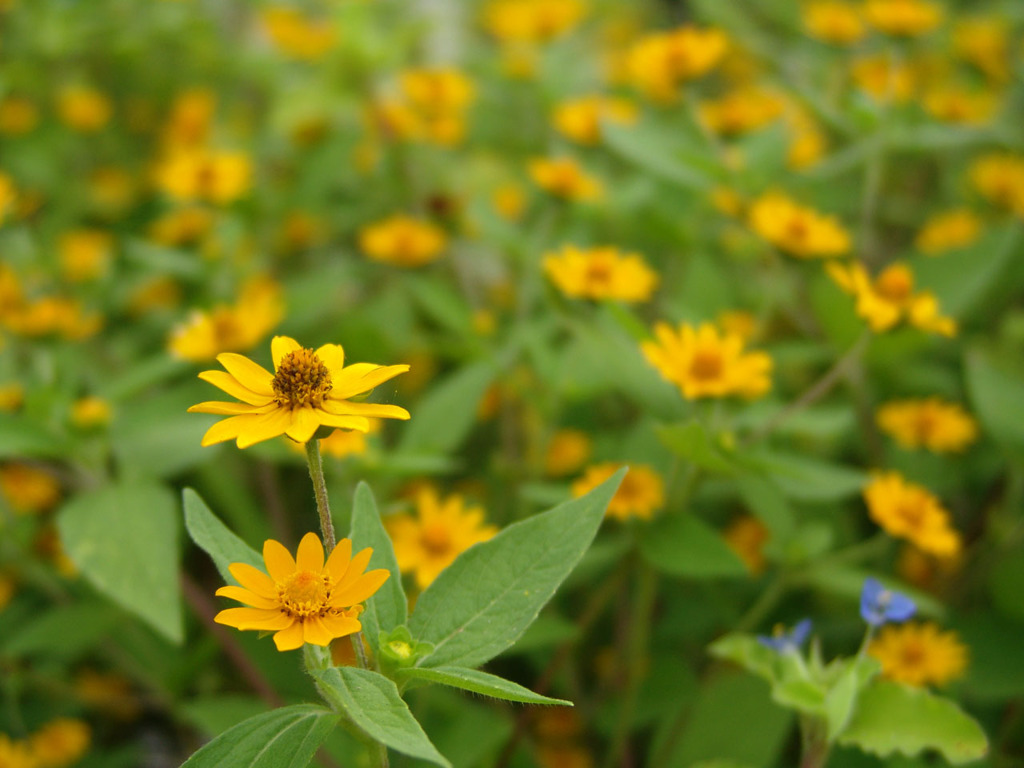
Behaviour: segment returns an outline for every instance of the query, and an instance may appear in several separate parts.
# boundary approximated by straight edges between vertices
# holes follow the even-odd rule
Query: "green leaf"
[[[414,638],[435,644],[435,651],[421,665],[430,667],[451,666],[477,667],[514,644],[586,551],[603,519],[605,510],[625,473],[625,467],[584,496],[507,527],[493,538],[465,551],[421,594],[408,624]]]
[[[446,453],[458,447],[475,423],[477,406],[497,374],[495,365],[486,361],[467,366],[446,378],[430,390],[416,406],[399,448],[399,454],[417,454]]]
[[[71,604],[53,607],[19,628],[3,646],[4,653],[13,657],[21,657],[35,654],[62,659],[75,659],[99,643],[124,616],[120,611],[109,604],[98,600],[81,600]]]
[[[865,473],[842,465],[800,455],[773,452],[760,454],[755,462],[768,473],[782,492],[789,498],[809,502],[826,502],[842,500],[859,494],[868,479]]]
[[[858,665],[858,659],[854,658],[844,663],[844,668],[838,678],[830,687],[826,695],[824,704],[827,727],[827,737],[830,742],[847,727],[856,707],[858,696],[864,682],[867,678]]]
[[[202,732],[211,736],[215,736],[241,723],[250,718],[267,712],[269,707],[265,701],[256,697],[237,694],[223,694],[199,697],[183,703],[176,708],[180,716]]]
[[[439,667],[433,668],[414,667],[399,670],[396,674],[400,682],[404,680],[423,680],[469,691],[494,698],[524,703],[573,706],[572,702],[543,696],[513,682],[489,673],[462,667]]]
[[[301,704],[281,708],[250,718],[219,735],[196,752],[183,764],[181,768],[304,768],[308,766],[317,750],[340,720],[339,715],[323,707],[307,704]]]
[[[603,125],[602,132],[607,148],[651,175],[688,190],[705,191],[713,186],[714,180],[707,169],[699,167],[707,161],[702,161],[699,148],[691,145],[686,156],[680,150],[687,149],[682,140],[683,136],[677,131],[670,132],[649,122],[633,126],[620,126],[609,123]]]
[[[927,691],[884,680],[878,680],[865,688],[861,695],[855,712],[846,729],[839,737],[839,743],[854,746],[883,757],[899,752],[909,756],[916,755],[927,749],[938,750],[950,763],[959,764],[982,758],[987,752],[988,746],[985,734],[976,721],[965,713],[951,700],[936,696]]]
[[[67,441],[51,433],[34,421],[23,417],[0,413],[0,455],[1,459],[63,456],[67,451]]]
[[[428,761],[446,768],[450,768],[450,764],[435,748],[402,699],[394,682],[375,672],[349,667],[334,667],[314,673],[321,691],[332,705],[347,714],[354,724],[373,739],[401,753]]]
[[[184,510],[185,526],[192,540],[211,557],[224,580],[229,584],[236,583],[228,568],[231,563],[243,562],[264,571],[265,567],[262,556],[231,531],[216,517],[197,493],[192,488],[185,488],[182,493]]]
[[[722,577],[741,577],[749,574],[741,558],[729,547],[714,528],[692,514],[686,513],[665,514],[646,526],[641,535],[640,550],[645,560],[658,570],[671,575],[690,578],[703,579]]]
[[[1024,377],[1020,370],[998,361],[990,354],[976,348],[968,354],[966,362],[967,387],[973,407],[986,432],[995,440],[1019,452],[1024,452],[1024,399],[1019,395],[1024,387]]]
[[[400,571],[391,541],[382,523],[372,491],[365,482],[360,482],[356,489],[352,514],[350,537],[356,550],[369,546],[374,550],[367,568],[373,569],[380,568],[388,570],[392,575],[367,603],[360,619],[364,629],[363,633],[373,649],[377,652],[380,632],[389,632],[407,621],[407,602]]]
[[[67,503],[59,513],[57,521],[61,539],[69,557],[83,575],[102,593],[147,622],[172,642],[180,643],[183,639],[180,589],[177,570],[178,528],[175,498],[169,490],[159,485],[132,483],[109,486],[80,494]]]
[[[708,471],[725,474],[734,474],[737,468],[733,462],[723,454],[719,447],[715,445],[701,422],[694,420],[686,424],[659,428],[656,431],[658,437],[663,444],[676,455],[692,464]]]
[[[736,487],[742,500],[747,507],[770,531],[773,545],[778,545],[786,541],[792,536],[796,523],[796,515],[775,483],[766,478],[759,477],[749,474],[745,474],[736,478]]]

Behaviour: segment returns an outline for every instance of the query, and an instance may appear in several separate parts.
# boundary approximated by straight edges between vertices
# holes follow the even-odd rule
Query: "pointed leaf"
[[[400,681],[409,680],[424,680],[465,690],[489,697],[524,703],[573,706],[572,702],[543,696],[513,682],[489,673],[462,667],[444,667],[430,668],[415,667],[398,670],[396,675]]]
[[[263,570],[265,566],[262,556],[231,531],[215,516],[202,499],[192,488],[185,488],[182,493],[186,528],[193,541],[211,557],[221,575],[228,584],[236,583],[228,568],[231,563],[242,562]]]

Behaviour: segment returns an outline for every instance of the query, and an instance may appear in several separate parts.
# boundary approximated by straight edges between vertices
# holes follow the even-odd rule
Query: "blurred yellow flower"
[[[702,101],[698,108],[700,118],[710,131],[719,135],[734,136],[761,128],[769,124],[781,116],[786,103],[780,94],[757,86],[743,86],[732,90],[717,99]]]
[[[590,436],[582,430],[565,428],[557,431],[551,437],[546,450],[544,460],[544,471],[546,475],[553,477],[561,477],[574,473],[589,459],[592,451],[592,442]]]
[[[102,326],[102,316],[97,313],[88,313],[77,300],[57,296],[44,296],[3,310],[4,319],[8,328],[15,333],[30,337],[37,337],[55,334],[69,340],[79,340],[87,338],[99,331]]]
[[[28,743],[20,740],[12,740],[6,733],[0,732],[0,764],[6,768],[38,768],[37,762]],[[2,4],[0,10],[3,10]]]
[[[954,631],[942,631],[932,622],[913,622],[900,625],[885,625],[867,648],[868,654],[878,659],[882,665],[882,674],[885,678],[917,687],[931,685],[942,686],[963,676],[967,665],[968,650]]]
[[[149,229],[149,236],[155,241],[161,244],[171,246],[178,246],[194,244],[207,235],[211,230],[215,221],[214,213],[208,209],[197,206],[188,206],[165,214],[151,223]]]
[[[497,187],[492,196],[492,205],[501,217],[509,221],[517,221],[521,218],[527,203],[526,196],[521,186],[513,183],[507,183]]]
[[[983,156],[974,161],[970,168],[970,179],[975,189],[989,202],[1024,216],[1024,156],[1010,153],[992,153]]]
[[[562,293],[571,298],[602,300],[617,300],[632,303],[648,301],[659,282],[658,276],[637,253],[622,253],[615,247],[581,249],[567,244],[559,251],[546,254],[543,260],[543,271]]]
[[[814,120],[803,109],[792,110],[786,119],[791,138],[787,154],[787,164],[790,169],[799,171],[813,166],[822,158],[827,148],[827,140],[825,135]]]
[[[544,43],[569,31],[577,26],[586,13],[588,5],[582,0],[489,0],[483,9],[482,24],[486,31],[502,42],[529,44]]]
[[[907,544],[903,548],[897,561],[896,569],[901,579],[921,589],[936,593],[941,592],[951,584],[961,570],[963,563],[962,552],[952,556],[939,557],[923,552],[912,544]]]
[[[321,58],[334,47],[337,41],[337,33],[328,19],[315,19],[308,17],[296,8],[281,5],[267,7],[260,12],[268,38],[283,53],[295,59],[314,61]]]
[[[86,430],[104,426],[108,424],[112,417],[112,409],[108,400],[94,396],[89,396],[77,400],[72,403],[70,414],[70,421],[77,428]]]
[[[954,50],[958,56],[976,67],[992,80],[1000,83],[1009,79],[1011,75],[1010,52],[1010,32],[1007,20],[999,17],[975,17],[958,19],[954,26]]]
[[[443,230],[431,222],[399,214],[365,227],[359,232],[359,245],[364,255],[373,260],[405,267],[416,267],[431,263],[441,256],[447,245],[447,239]]]
[[[865,19],[876,29],[888,35],[907,37],[922,35],[933,30],[942,22],[943,16],[942,6],[927,0],[866,0],[864,10]]]
[[[934,257],[946,251],[966,247],[976,242],[981,232],[982,220],[968,208],[958,208],[933,215],[927,220],[915,238],[915,247],[923,253]]]
[[[914,275],[907,265],[900,263],[890,264],[873,281],[862,264],[855,262],[845,266],[830,261],[826,266],[828,273],[844,292],[854,296],[856,300],[855,312],[876,332],[886,331],[905,321],[922,330],[950,337],[956,335],[957,327],[953,319],[941,315],[937,299],[930,291],[914,292]]]
[[[928,112],[939,121],[950,123],[968,125],[977,125],[986,123],[991,119],[999,104],[995,94],[991,92],[981,92],[971,91],[959,86],[945,85],[931,90],[925,95],[924,104]]]
[[[879,408],[876,415],[876,420],[880,428],[895,439],[900,446],[907,449],[923,448],[936,453],[961,452],[977,439],[978,430],[976,421],[958,404],[946,402],[937,397],[916,400],[889,401]]]
[[[110,120],[113,108],[107,96],[95,89],[83,86],[71,86],[60,91],[57,98],[57,111],[61,120],[72,129],[82,132],[94,132],[103,128]]]
[[[204,146],[208,138],[211,124],[217,105],[217,97],[215,92],[204,88],[196,88],[181,92],[174,99],[168,116],[162,130],[162,137],[166,150],[173,151]]]
[[[715,188],[711,191],[710,200],[715,209],[725,215],[732,217],[738,217],[742,212],[745,203],[741,195],[734,189],[730,187],[720,186]]]
[[[62,275],[66,281],[77,283],[94,280],[103,276],[108,272],[113,253],[114,243],[112,235],[108,232],[96,229],[77,229],[63,233],[58,240],[58,251]]]
[[[435,115],[459,113],[465,110],[473,100],[475,91],[472,81],[461,71],[451,68],[437,69],[409,69],[402,72],[399,79],[400,89],[408,104],[421,113],[427,115]]]
[[[122,215],[131,205],[134,201],[136,193],[136,182],[132,175],[123,169],[113,166],[103,166],[93,171],[89,178],[89,193],[90,201],[100,214],[106,217],[116,217]]]
[[[128,312],[135,316],[141,316],[151,312],[178,306],[181,300],[181,286],[170,276],[159,276],[147,280],[140,284],[131,292],[127,305]]]
[[[0,384],[0,413],[7,412],[13,412],[19,410],[24,402],[24,386],[17,382],[12,382],[8,384]],[[0,322],[2,322],[2,314],[0,314]]]
[[[935,496],[922,486],[905,481],[897,471],[873,473],[870,481],[864,489],[863,494],[870,518],[892,536],[907,539],[922,551],[941,557],[955,556],[961,549],[960,535],[951,527],[949,515]]]
[[[594,768],[596,763],[592,754],[585,744],[573,741],[568,743],[562,742],[543,743],[536,746],[536,758],[539,768]]]
[[[659,372],[663,378],[679,387],[681,395],[688,400],[709,397],[727,397],[735,395],[750,399],[762,396],[771,389],[772,358],[764,352],[744,352],[744,339],[733,333],[721,332],[709,322],[696,327],[683,322],[676,331],[668,323],[660,322],[654,328],[655,340],[641,342],[641,349],[645,357]]]
[[[321,243],[325,237],[325,226],[323,221],[318,217],[303,211],[292,211],[286,217],[282,225],[279,238],[282,246],[289,251],[300,251]]]
[[[801,206],[781,193],[769,191],[752,203],[748,215],[749,226],[761,237],[791,255],[803,258],[840,256],[848,252],[851,246],[850,236],[836,217],[821,214],[810,208]]]
[[[906,63],[897,61],[883,54],[860,57],[852,63],[851,74],[856,85],[879,102],[886,103],[893,101],[898,103],[907,101],[914,93],[917,86],[917,79],[914,71]]]
[[[728,310],[720,313],[715,322],[725,334],[739,336],[746,345],[754,339],[758,331],[758,319],[751,313],[744,310]]]
[[[172,153],[159,163],[155,171],[156,185],[171,198],[182,201],[194,201],[203,200],[217,204],[228,204],[245,195],[251,187],[252,166],[249,159],[244,153],[197,149],[177,151]]]
[[[759,519],[751,515],[741,515],[732,521],[723,532],[723,538],[726,543],[742,560],[752,575],[759,575],[765,570],[766,560],[764,553],[764,547],[770,537],[770,532]]]
[[[623,520],[631,518],[648,519],[665,505],[664,481],[654,469],[646,465],[635,464],[630,466],[619,487],[608,506],[605,516]],[[588,466],[583,475],[571,484],[571,494],[576,498],[583,496],[615,474],[624,464],[613,462],[604,462]]]
[[[188,408],[189,412],[218,414],[231,417],[214,424],[204,435],[201,445],[206,446],[234,439],[240,449],[283,434],[300,443],[309,442],[321,426],[368,432],[370,417],[405,419],[410,417],[407,410],[393,405],[353,402],[348,399],[370,392],[376,386],[408,370],[408,365],[383,366],[365,363],[344,366],[344,351],[340,345],[326,344],[315,350],[301,347],[295,340],[284,336],[275,336],[271,345],[275,374],[245,357],[234,353],[222,353],[216,358],[227,371],[205,371],[198,376],[242,402],[204,402]]]
[[[363,549],[353,557],[351,540],[346,538],[339,542],[325,562],[324,548],[318,536],[310,531],[301,539],[295,559],[283,545],[272,539],[265,541],[263,551],[266,573],[246,563],[234,563],[229,566],[231,574],[241,586],[223,586],[215,593],[252,607],[231,608],[220,611],[214,621],[242,630],[274,631],[274,642],[279,651],[295,650],[307,643],[327,647],[332,640],[362,631],[358,617],[365,607],[361,604],[371,597],[391,575],[385,568],[364,572],[372,555],[372,548]]]
[[[540,188],[557,197],[577,201],[595,201],[603,195],[603,188],[600,182],[585,172],[572,158],[559,157],[557,158],[535,158],[529,162],[528,171],[531,178]]]
[[[86,668],[79,672],[75,677],[74,686],[75,693],[82,702],[109,715],[118,720],[129,720],[134,718],[141,712],[141,703],[133,691],[132,686],[128,679],[116,673],[103,672]]]
[[[455,494],[442,498],[432,486],[425,486],[416,494],[414,514],[400,514],[385,518],[385,525],[394,545],[395,554],[402,573],[412,573],[418,588],[422,591],[465,550],[478,543],[491,539],[499,531],[496,527],[484,523],[484,510],[477,506],[467,506],[462,496]]]
[[[29,742],[31,750],[39,768],[63,768],[77,762],[88,750],[91,739],[91,730],[85,722],[71,718],[59,718],[48,723],[31,735]]]
[[[22,135],[29,133],[35,128],[39,120],[39,112],[34,102],[24,97],[10,95],[0,99],[0,134],[11,136]]]
[[[361,455],[366,453],[368,445],[367,435],[378,432],[381,428],[381,423],[379,419],[369,418],[368,422],[369,428],[367,432],[339,429],[334,430],[327,436],[320,439],[319,446],[322,454],[330,457],[341,459],[354,455]],[[297,453],[304,454],[304,446],[289,439],[286,443],[290,449]]]
[[[602,124],[611,123],[621,125],[631,125],[636,122],[638,111],[634,103],[624,98],[599,95],[593,95],[563,102],[556,107],[553,118],[554,125],[560,133],[571,140],[584,145],[595,145],[601,141]]]
[[[630,49],[628,63],[631,82],[636,89],[652,100],[668,104],[677,98],[679,86],[686,81],[701,77],[719,64],[725,55],[728,41],[724,33],[714,28],[703,29],[693,26],[684,26],[675,30],[650,34],[643,37]]]
[[[0,611],[2,611],[9,603],[15,592],[16,587],[14,582],[11,578],[0,572]]]
[[[861,10],[851,3],[832,0],[822,0],[805,4],[802,9],[802,19],[805,30],[813,37],[824,42],[840,45],[851,45],[861,40],[867,34]]]
[[[17,514],[33,514],[45,511],[55,505],[60,497],[60,485],[54,476],[49,472],[26,463],[14,462],[0,466],[0,493],[9,507]]]
[[[0,170],[0,226],[3,225],[9,213],[13,213],[17,199],[16,189],[12,178]]]

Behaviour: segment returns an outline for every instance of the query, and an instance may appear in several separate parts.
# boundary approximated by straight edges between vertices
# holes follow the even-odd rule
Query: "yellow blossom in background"
[[[66,87],[58,93],[57,111],[61,120],[72,129],[82,132],[94,132],[103,128],[110,120],[113,108],[109,98],[96,89],[82,86]]]
[[[729,92],[717,99],[702,101],[698,109],[700,118],[710,131],[719,135],[733,136],[759,129],[771,123],[782,115],[786,103],[778,93],[756,86],[743,86]]]
[[[963,676],[967,665],[967,649],[954,631],[942,631],[933,622],[911,623],[884,626],[868,646],[867,653],[882,662],[882,677],[919,688],[929,685],[942,686]]]
[[[914,71],[905,63],[896,61],[885,55],[873,55],[856,59],[852,65],[851,72],[853,79],[857,86],[883,104],[892,101],[899,103],[907,101],[914,93],[917,86],[917,79]]]
[[[1024,156],[1010,153],[992,153],[980,157],[972,163],[969,172],[971,182],[975,189],[987,200],[996,205],[1013,211],[1019,215],[1024,216]]]
[[[787,164],[790,169],[797,171],[806,169],[816,164],[825,154],[827,147],[827,140],[825,135],[814,121],[801,112],[786,120],[790,130],[791,139],[787,154]]]
[[[878,30],[888,35],[906,37],[917,36],[930,32],[942,22],[943,14],[941,6],[927,0],[866,0],[864,7],[864,15],[869,24]]]
[[[870,518],[892,536],[908,540],[922,551],[941,557],[955,556],[961,549],[960,535],[951,527],[949,515],[936,497],[923,487],[906,481],[898,472],[875,472],[863,492]]]
[[[658,276],[638,254],[624,253],[613,247],[604,247],[581,249],[566,244],[560,251],[546,254],[543,260],[543,271],[561,292],[571,298],[602,300],[617,300],[632,303],[648,301],[658,283]]]
[[[165,148],[170,151],[199,147],[205,144],[209,136],[211,125],[217,106],[217,97],[214,91],[203,88],[193,88],[180,93],[175,97],[161,132]]]
[[[90,707],[99,710],[119,720],[132,720],[141,712],[141,703],[133,691],[131,684],[127,678],[115,673],[102,672],[88,668],[80,671],[76,676],[74,682],[74,690],[78,699]]]
[[[585,744],[579,743],[561,743],[537,744],[535,755],[539,768],[592,768],[596,765],[594,757]]]
[[[865,320],[874,332],[882,332],[890,329],[902,322],[906,322],[922,330],[950,337],[954,336],[957,330],[956,321],[941,314],[937,299],[930,291],[914,292],[914,276],[909,267],[901,262],[886,267],[873,281],[863,265],[856,262],[843,266],[833,262],[826,265],[828,273],[841,289],[856,298],[855,310],[858,316]]]
[[[492,205],[501,217],[509,221],[518,221],[522,216],[525,210],[527,202],[526,196],[521,186],[513,183],[507,183],[497,187],[492,196]]]
[[[322,243],[325,238],[325,223],[319,218],[303,211],[293,211],[288,214],[283,223],[279,237],[281,244],[286,250],[293,251],[303,250]]]
[[[536,46],[512,43],[503,45],[500,54],[500,71],[506,77],[513,80],[530,81],[536,77],[539,63],[539,53]]]
[[[32,753],[40,768],[62,768],[73,765],[87,752],[91,739],[91,730],[87,724],[81,720],[69,718],[59,718],[48,723],[31,735],[29,742]]]
[[[557,197],[575,201],[595,201],[603,195],[603,187],[599,181],[585,172],[573,158],[559,157],[557,158],[535,158],[529,162],[528,171],[531,178],[541,189]]]
[[[592,95],[564,102],[556,107],[553,117],[553,123],[560,133],[571,140],[584,145],[596,145],[601,141],[602,123],[612,123],[620,125],[631,125],[636,122],[638,113],[636,105],[628,99],[599,95]]]
[[[425,486],[416,493],[414,514],[401,514],[385,518],[385,525],[394,545],[395,555],[402,573],[412,573],[417,586],[421,591],[431,584],[443,570],[451,564],[459,554],[475,544],[491,539],[499,531],[496,527],[484,523],[484,510],[476,506],[467,506],[462,496],[455,494],[442,498],[432,486]]]
[[[977,439],[978,429],[976,421],[958,404],[944,401],[936,397],[917,400],[905,400],[888,402],[879,408],[876,417],[878,426],[897,441],[900,446],[907,449],[923,448],[936,453],[961,452]]]
[[[631,84],[648,98],[661,103],[670,103],[677,98],[680,85],[689,80],[699,78],[713,69],[723,60],[729,42],[722,31],[712,28],[703,29],[693,26],[684,26],[675,30],[646,35],[634,44],[627,57]]]
[[[0,134],[11,136],[23,135],[31,132],[39,122],[39,112],[34,102],[27,98],[16,96],[5,96],[0,101]]]
[[[155,180],[159,189],[175,200],[190,202],[201,200],[223,205],[233,202],[247,193],[251,186],[252,168],[249,158],[244,153],[197,149],[173,152],[158,165],[155,171]]]
[[[425,133],[421,118],[410,104],[393,99],[377,99],[368,106],[365,116],[367,126],[372,135],[387,141],[422,139]],[[372,142],[362,145],[361,151],[363,155],[378,154]],[[365,161],[372,158],[363,158],[363,163],[371,168],[376,162],[370,163]]]
[[[975,17],[956,20],[954,27],[954,50],[958,56],[976,67],[992,80],[1000,83],[1009,79],[1011,74],[1010,55],[1010,33],[1006,19],[995,17]]]
[[[0,766],[7,768],[39,768],[36,760],[28,743],[18,740],[12,740],[6,733],[0,732]]]
[[[320,59],[335,46],[338,35],[328,19],[319,20],[307,17],[298,9],[281,5],[262,9],[261,16],[268,37],[278,50],[295,59],[314,61]]]
[[[104,166],[93,171],[89,178],[89,195],[90,201],[100,214],[109,217],[121,216],[134,202],[137,190],[135,178],[126,170],[113,166]]]
[[[49,472],[29,464],[15,462],[0,466],[0,494],[8,506],[17,514],[33,514],[45,511],[54,506],[60,498],[60,486],[55,477]]]
[[[135,316],[141,316],[153,312],[176,307],[181,303],[181,287],[173,278],[165,276],[152,278],[137,286],[131,293],[127,305],[128,312]]]
[[[758,319],[751,313],[744,310],[728,310],[720,313],[716,319],[716,324],[725,334],[739,336],[745,344],[753,340],[758,334]]]
[[[8,605],[15,592],[15,582],[9,577],[0,572],[0,613]]]
[[[340,345],[326,344],[315,350],[301,347],[295,340],[284,336],[275,336],[271,345],[275,374],[245,357],[234,353],[222,353],[216,358],[227,371],[205,371],[198,376],[242,402],[205,402],[188,408],[189,412],[210,413],[230,417],[213,425],[202,438],[202,445],[206,446],[234,439],[240,449],[283,434],[300,443],[309,442],[321,426],[368,432],[370,417],[408,419],[409,411],[394,405],[353,402],[348,399],[370,392],[376,386],[408,370],[408,365],[383,366],[365,363],[344,366],[344,351]]]
[[[70,579],[76,578],[78,574],[77,568],[67,555],[56,526],[52,524],[46,524],[39,531],[34,544],[34,549],[37,554],[46,560],[51,562],[58,572],[64,577]]]
[[[245,563],[232,563],[229,571],[241,586],[220,587],[215,594],[244,603],[248,607],[223,609],[215,617],[215,622],[244,630],[272,631],[278,651],[294,650],[306,643],[326,647],[333,639],[359,632],[362,626],[358,618],[363,609],[363,603],[375,593],[391,574],[385,568],[364,572],[372,555],[372,548],[363,549],[353,557],[351,539],[341,539],[325,561],[324,548],[318,536],[311,532],[302,537],[295,559],[284,546],[275,540],[267,540],[262,550],[267,573]]]
[[[790,255],[803,258],[842,256],[851,248],[850,236],[836,217],[821,214],[814,210],[800,205],[781,193],[770,192],[763,195],[751,204],[748,214],[748,224],[758,235]]]
[[[925,95],[924,105],[928,112],[940,122],[968,125],[979,125],[990,121],[999,105],[995,93],[970,91],[962,87],[946,85],[931,90]]]
[[[592,452],[592,442],[590,436],[581,430],[565,428],[559,430],[552,435],[547,447],[544,458],[544,471],[547,476],[556,477],[562,477],[574,473],[589,459]]]
[[[153,240],[163,245],[174,246],[189,245],[194,244],[210,233],[215,222],[214,213],[208,209],[197,206],[189,206],[165,214],[150,224],[149,235]]]
[[[55,334],[69,340],[81,340],[95,334],[102,326],[102,318],[99,314],[86,311],[79,301],[59,296],[43,296],[4,311],[6,325],[12,332],[29,337],[39,337]]]
[[[382,426],[380,420],[372,418],[367,420],[369,427],[368,432],[340,429],[336,429],[319,441],[320,450],[323,455],[341,459],[354,455],[361,455],[366,453],[368,445],[367,438],[369,434],[379,432]],[[297,453],[304,454],[304,446],[289,439],[285,441],[290,449]]]
[[[715,209],[724,214],[731,217],[737,217],[742,213],[745,202],[741,195],[735,189],[728,187],[720,186],[715,188],[711,191],[710,200]]]
[[[723,532],[723,540],[742,560],[752,575],[759,575],[764,571],[766,564],[764,552],[764,547],[770,537],[770,532],[760,520],[750,515],[743,515],[733,520]]]
[[[58,240],[58,251],[62,275],[66,281],[77,283],[94,280],[105,275],[109,270],[113,252],[114,240],[110,233],[96,229],[78,229],[64,233]]]
[[[402,71],[399,81],[401,91],[408,103],[422,114],[440,114],[460,112],[466,109],[474,99],[475,91],[472,81],[463,73],[453,68],[441,68],[437,69],[413,69]]]
[[[10,213],[13,213],[17,199],[16,189],[12,178],[0,170],[0,226],[2,226]]]
[[[958,208],[933,215],[927,220],[915,238],[915,247],[923,253],[934,257],[946,251],[969,246],[976,242],[981,232],[982,220],[968,208]]]
[[[962,552],[951,556],[939,557],[922,551],[911,543],[903,547],[896,565],[897,572],[902,580],[923,590],[937,593],[950,586],[962,569],[963,561]]]
[[[709,322],[696,327],[683,322],[676,331],[666,323],[660,322],[654,328],[655,340],[642,342],[641,349],[645,357],[659,372],[663,378],[679,387],[681,395],[686,399],[738,396],[751,399],[763,396],[771,389],[772,358],[762,352],[744,352],[744,340],[738,335],[720,331]]]
[[[24,386],[17,382],[12,382],[7,384],[0,384],[0,413],[7,413],[14,412],[20,409],[24,402]],[[0,322],[2,322],[2,315],[0,315]]]
[[[586,14],[588,5],[582,0],[489,0],[483,10],[481,21],[485,30],[503,43],[537,44],[547,42],[574,29]]]
[[[851,45],[861,40],[866,34],[864,19],[860,9],[852,3],[829,0],[806,3],[802,9],[803,26],[809,35],[824,42],[840,45]]]
[[[400,214],[364,227],[359,234],[359,245],[364,255],[373,260],[404,267],[417,267],[433,262],[441,256],[447,245],[447,239],[443,230],[431,222]]]
[[[605,516],[623,520],[634,518],[648,520],[665,505],[664,483],[661,477],[653,468],[643,464],[630,466],[619,487],[608,506]],[[624,464],[613,462],[604,462],[587,467],[583,475],[571,484],[571,492],[574,498],[581,497],[614,475]]]
[[[112,420],[112,409],[110,403],[102,398],[91,396],[78,399],[71,405],[70,420],[75,427],[85,430],[105,426]]]

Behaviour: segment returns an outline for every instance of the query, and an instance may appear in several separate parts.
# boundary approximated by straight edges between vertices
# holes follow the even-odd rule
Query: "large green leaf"
[[[1019,455],[1024,453],[1024,399],[1020,396],[1024,388],[1024,376],[1017,368],[1005,364],[987,352],[977,349],[968,354],[966,364],[967,385],[973,407],[986,431],[994,439],[1016,451]]]
[[[372,647],[376,652],[380,632],[388,632],[407,621],[407,601],[402,585],[401,575],[391,541],[382,523],[375,499],[369,486],[361,481],[356,490],[352,514],[350,537],[355,548],[372,547],[373,553],[368,568],[382,568],[388,570],[392,575],[367,603],[364,611],[360,617],[364,634]]]
[[[193,541],[211,557],[221,575],[227,583],[234,584],[235,580],[231,575],[228,567],[231,563],[242,562],[264,570],[264,563],[261,556],[228,528],[215,516],[202,499],[192,488],[185,488],[182,493],[186,528]]]
[[[775,452],[758,455],[757,463],[771,478],[782,492],[789,498],[810,502],[824,502],[835,501],[855,496],[860,492],[867,480],[866,473],[843,465],[805,456]]]
[[[734,474],[737,468],[734,462],[715,444],[705,428],[699,421],[694,420],[685,424],[658,428],[657,433],[659,440],[677,456],[702,469],[717,473]]]
[[[856,710],[846,729],[839,737],[839,743],[854,746],[883,757],[898,751],[911,757],[927,749],[937,750],[951,763],[957,764],[979,759],[986,754],[988,746],[985,734],[976,721],[965,713],[952,701],[932,694],[928,691],[881,679],[863,689]]]
[[[497,370],[495,364],[485,361],[470,365],[444,379],[431,389],[413,410],[413,415],[400,443],[400,454],[446,453],[456,448],[463,440],[475,422],[477,405],[496,376]]]
[[[453,666],[476,667],[486,662],[513,644],[529,625],[583,555],[596,533],[608,504],[625,473],[625,468],[584,496],[506,528],[489,541],[477,545],[463,552],[422,594],[410,619],[409,628],[416,639],[434,644],[435,650],[421,665],[430,667]]]
[[[672,575],[697,579],[736,576],[746,576],[748,572],[742,560],[724,541],[716,530],[702,520],[689,513],[676,513],[663,516],[646,527],[643,531],[640,546],[643,557],[657,570]]]
[[[50,432],[33,420],[8,414],[0,414],[0,459],[61,456],[67,451],[66,440]]]
[[[647,173],[688,190],[705,191],[713,187],[714,179],[698,147],[691,144],[687,146],[684,136],[677,130],[667,130],[649,122],[634,126],[617,126],[613,124],[605,124],[602,131],[606,144],[610,150]]]
[[[435,748],[401,697],[394,682],[373,671],[349,667],[334,667],[314,673],[321,691],[333,706],[347,715],[355,725],[376,741],[404,754],[431,762],[444,768],[450,768],[450,764]]]
[[[300,704],[281,708],[250,718],[222,733],[195,753],[183,764],[181,768],[304,768],[309,764],[317,750],[340,720],[339,715],[323,707],[307,704]]]
[[[124,615],[119,609],[97,598],[93,600],[83,599],[67,605],[56,606],[42,613],[28,622],[18,624],[18,629],[3,646],[4,654],[14,657],[37,655],[60,659],[75,659],[97,645],[103,637],[109,634]]]
[[[469,691],[482,695],[505,700],[523,703],[572,706],[572,702],[547,697],[536,693],[516,683],[489,673],[462,667],[440,667],[432,668],[413,667],[398,670],[396,676],[400,681],[409,680],[423,680]]]
[[[58,515],[58,525],[62,542],[71,560],[86,578],[101,592],[143,619],[174,643],[183,641],[181,598],[177,569],[178,547],[178,526],[175,499],[169,490],[159,485],[132,483],[111,486],[80,494],[67,503]]]

